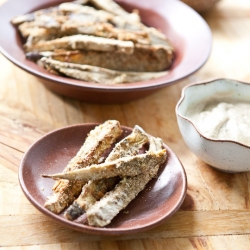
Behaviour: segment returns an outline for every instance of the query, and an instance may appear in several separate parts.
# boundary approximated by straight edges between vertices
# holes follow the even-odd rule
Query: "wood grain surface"
[[[0,230],[0,248],[9,250],[44,249],[51,249],[128,250],[135,249],[139,250],[194,249],[225,249],[229,250],[250,249],[250,173],[228,174],[215,170],[195,156],[186,146],[178,129],[175,112],[175,106],[180,97],[182,88],[187,84],[222,77],[230,78],[250,82],[250,2],[246,0],[220,0],[214,8],[202,15],[209,25],[213,34],[213,43],[211,55],[206,64],[196,73],[181,81],[140,100],[120,105],[106,105],[90,104],[62,97],[49,91],[35,78],[15,66],[0,54]],[[105,237],[89,235],[70,230],[56,223],[35,209],[26,198],[22,192],[18,182],[18,167],[25,152],[33,142],[52,130],[73,124],[89,122],[103,122],[108,119],[114,119],[119,120],[121,124],[132,127],[136,124],[140,125],[150,134],[161,137],[166,144],[174,151],[184,165],[188,180],[188,189],[186,198],[179,211],[162,225],[143,233],[117,237]],[[5,1],[0,0],[0,4]]]

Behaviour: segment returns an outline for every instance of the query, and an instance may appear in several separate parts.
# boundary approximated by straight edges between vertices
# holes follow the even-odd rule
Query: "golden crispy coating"
[[[110,120],[98,126],[90,132],[83,145],[80,149],[76,155],[68,164],[64,170],[65,173],[72,170],[77,169],[83,168],[94,163],[98,162],[100,157],[106,149],[108,149],[122,133],[119,122],[114,120]],[[57,180],[53,188],[53,195],[46,201],[44,206],[49,210],[54,213],[58,214],[74,201],[79,195],[84,184],[84,183],[80,181],[74,182],[66,180]]]

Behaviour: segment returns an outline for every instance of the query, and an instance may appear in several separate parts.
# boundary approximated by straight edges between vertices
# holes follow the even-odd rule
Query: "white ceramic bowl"
[[[196,111],[201,110],[205,104],[212,100],[225,101],[231,100],[239,102],[246,102],[250,103],[250,84],[230,79],[217,79],[207,82],[193,84],[186,86],[182,91],[182,95],[176,106],[176,114],[179,128],[185,142],[189,149],[205,162],[213,167],[226,172],[239,172],[250,171],[250,147],[235,141],[229,140],[223,140],[211,139],[203,135],[194,121],[190,117],[190,112]]]

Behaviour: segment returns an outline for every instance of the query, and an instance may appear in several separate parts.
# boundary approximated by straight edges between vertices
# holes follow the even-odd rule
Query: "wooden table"
[[[175,107],[181,93],[181,89],[187,84],[219,77],[233,78],[250,82],[250,2],[246,0],[221,0],[215,8],[203,15],[210,27],[214,38],[211,56],[207,62],[199,71],[187,78],[150,96],[140,100],[120,105],[106,105],[90,104],[62,97],[55,94],[46,89],[38,80],[15,66],[1,55],[0,60],[0,190],[0,246],[6,249],[83,249],[122,250],[137,249],[142,250],[165,249],[250,249],[250,173],[228,174],[216,171],[196,157],[186,146],[178,129],[175,113]],[[112,238],[88,235],[68,229],[58,224],[35,209],[26,198],[22,192],[18,182],[18,166],[25,152],[31,144],[48,132],[72,124],[90,122],[103,122],[108,119],[118,119],[121,124],[132,127],[136,124],[140,125],[150,134],[161,137],[177,155],[185,167],[188,180],[188,189],[186,198],[179,211],[162,225],[152,230],[142,233]]]

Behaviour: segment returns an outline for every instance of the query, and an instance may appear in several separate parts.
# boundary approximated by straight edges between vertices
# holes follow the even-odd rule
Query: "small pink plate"
[[[45,173],[53,173],[60,172],[64,169],[68,162],[77,152],[83,143],[87,135],[97,124],[79,124],[56,130],[47,134],[33,144],[25,154],[21,162],[19,170],[19,181],[23,191],[30,202],[39,210],[46,215],[60,223],[72,229],[87,233],[103,235],[117,235],[130,234],[147,230],[152,228],[158,225],[174,214],[180,207],[186,195],[187,181],[185,171],[181,163],[176,156],[168,146],[164,145],[168,152],[168,160],[163,164],[159,170],[157,178],[151,180],[143,191],[129,204],[125,210],[120,212],[113,220],[111,224],[104,228],[91,227],[83,224],[65,219],[62,214],[56,215],[44,208],[46,197],[50,195],[54,180],[40,176]],[[122,126],[123,134],[120,138],[121,139],[131,133],[132,129],[127,127]]]

